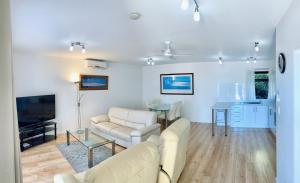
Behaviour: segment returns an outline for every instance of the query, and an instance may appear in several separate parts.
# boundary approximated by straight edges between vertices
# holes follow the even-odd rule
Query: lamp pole
[[[77,95],[76,99],[77,105],[77,118],[78,128],[78,132],[82,131],[81,128],[81,101],[84,95],[82,94],[80,94],[80,82],[74,82],[77,88]]]

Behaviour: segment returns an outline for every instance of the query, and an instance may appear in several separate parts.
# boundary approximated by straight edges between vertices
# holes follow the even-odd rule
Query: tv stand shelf
[[[51,122],[45,122],[38,124],[20,128],[19,132],[20,138],[20,143],[21,151],[23,151],[31,147],[44,143],[49,141],[54,140],[57,138],[57,133],[56,122],[49,121]],[[50,135],[49,132],[53,132],[53,135]]]

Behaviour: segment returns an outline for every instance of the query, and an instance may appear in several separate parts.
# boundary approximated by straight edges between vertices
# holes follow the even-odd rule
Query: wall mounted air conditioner
[[[105,61],[104,60],[91,58],[87,58],[86,61],[86,66],[87,68],[98,69],[107,69],[108,67],[108,63]]]

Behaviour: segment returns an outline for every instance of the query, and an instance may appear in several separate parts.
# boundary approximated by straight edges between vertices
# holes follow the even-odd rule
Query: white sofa
[[[149,136],[154,135],[160,135],[160,124],[157,123],[157,117],[156,113],[148,111],[132,110],[131,109],[119,108],[113,107],[115,108],[110,108],[108,114],[101,115],[91,118],[91,130],[95,133],[108,139],[117,141],[116,143],[127,148],[131,146],[139,143],[146,140]]]
[[[55,183],[171,183],[176,183],[178,180],[186,162],[186,158],[188,143],[190,128],[190,121],[182,118],[175,122],[162,133],[161,136],[151,136],[148,140],[123,151],[116,155],[104,161],[85,172],[74,175],[68,174],[57,175],[53,178]]]
[[[155,183],[157,179],[160,156],[157,146],[150,142],[143,142],[116,155],[102,162],[98,165],[92,168],[85,172],[74,175],[68,174],[56,175],[54,178],[54,183]]]

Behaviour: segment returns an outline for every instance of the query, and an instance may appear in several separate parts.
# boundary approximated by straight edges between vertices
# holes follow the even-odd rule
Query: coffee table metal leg
[[[228,111],[229,110],[225,109],[225,136],[227,136],[228,127],[228,123],[227,119]]]
[[[88,167],[91,168],[93,167],[93,148],[89,147],[91,148],[88,148]]]
[[[212,136],[216,135],[215,134],[215,125],[214,127],[215,123],[214,125],[215,121],[214,123],[215,120],[214,119],[215,115],[214,117],[215,112],[214,114],[214,109],[212,109]]]
[[[70,135],[68,131],[66,131],[67,139],[67,145],[70,145]]]
[[[168,126],[167,112],[168,111],[164,111],[165,115],[165,128],[169,127]]]
[[[115,155],[115,141],[113,141],[112,144],[112,156]]]

